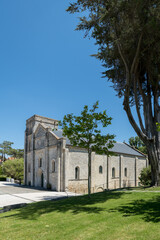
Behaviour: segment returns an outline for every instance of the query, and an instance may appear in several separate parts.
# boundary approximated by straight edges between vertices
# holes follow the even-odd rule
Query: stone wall
[[[87,152],[78,150],[76,152],[74,149],[70,149],[69,154],[69,169],[67,169],[68,173],[68,180],[74,180],[75,178],[75,168],[78,167],[79,167],[80,173],[80,177],[81,181],[83,179],[87,179],[88,177],[88,156]]]
[[[92,192],[95,192],[107,189],[114,189],[126,187],[131,187],[138,186],[139,179],[138,178],[141,170],[146,166],[146,162],[145,158],[138,158],[134,156],[126,155],[120,155],[107,157],[106,155],[98,155],[92,152],[92,164],[91,169],[92,167],[91,186]],[[68,189],[69,189],[75,192],[78,188],[82,192],[87,190],[88,166],[88,156],[87,152],[83,151],[79,151],[75,149],[69,149],[69,165],[67,170],[68,174]],[[78,165],[80,172],[80,178],[78,182],[75,178],[75,169]],[[115,174],[113,177],[112,173],[114,167]],[[100,171],[100,167],[101,169],[103,171]]]
[[[69,180],[68,182],[68,186],[67,191],[76,193],[87,194],[88,192],[88,181],[87,179],[85,180]]]
[[[92,176],[91,180],[92,184],[92,191],[99,191],[101,189],[106,189],[107,181],[107,159],[108,159],[106,155],[98,155],[94,153],[92,153]]]
[[[59,166],[58,155],[57,146],[54,146],[49,148],[49,182],[51,185],[51,189],[54,190],[58,191],[58,180],[59,170]],[[55,168],[55,169],[53,168],[54,166]],[[55,167],[54,165],[55,163]]]
[[[121,187],[130,187],[135,186],[135,159],[136,159],[135,157],[127,156],[123,156],[121,162],[121,177],[122,175],[121,180],[122,180],[121,183]],[[127,176],[125,176],[125,167],[127,170]]]

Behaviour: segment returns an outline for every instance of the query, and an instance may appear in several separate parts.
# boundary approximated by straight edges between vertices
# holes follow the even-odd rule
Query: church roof
[[[56,136],[57,134],[57,137],[61,138],[64,137],[63,134],[63,130],[61,129],[57,129],[59,130],[53,130],[53,132]],[[71,145],[70,140],[66,137],[65,136],[66,140],[66,144],[68,145]]]
[[[114,147],[111,149],[109,150],[111,151],[118,154],[123,154],[132,155],[142,157],[146,156],[144,154],[138,151],[129,145],[130,144],[117,142],[115,144],[114,142]],[[56,130],[55,130],[52,132],[60,138],[64,137],[63,135],[63,131],[60,129]],[[73,145],[70,142],[70,141],[66,136],[66,144],[69,145]]]
[[[116,142],[115,144],[114,142],[114,147],[110,150],[115,153],[126,154],[131,155],[144,157],[145,155],[142,153],[138,151],[132,147],[128,144],[124,143]]]

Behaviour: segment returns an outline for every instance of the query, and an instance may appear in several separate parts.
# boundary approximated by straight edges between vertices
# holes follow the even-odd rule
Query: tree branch
[[[137,80],[135,76],[134,83],[134,91],[135,99],[136,109],[139,121],[140,126],[143,133],[146,134],[146,132],[144,128],[143,121],[142,123],[142,118],[140,112],[138,101],[137,90]]]
[[[127,86],[126,89],[125,96],[123,104],[124,106],[124,110],[126,111],[129,121],[137,134],[144,143],[148,142],[146,141],[149,140],[147,136],[141,131],[133,117],[130,107],[129,102],[129,94],[126,92],[130,92],[129,91]]]
[[[116,42],[118,49],[120,55],[122,59],[125,66],[126,72],[126,84],[129,84],[129,69],[127,63],[125,59],[120,45],[119,40],[116,41]]]
[[[143,35],[143,32],[142,32],[139,39],[137,47],[135,56],[133,60],[133,62],[131,68],[131,76],[133,74],[134,68],[136,64],[137,60],[139,56],[140,49]]]

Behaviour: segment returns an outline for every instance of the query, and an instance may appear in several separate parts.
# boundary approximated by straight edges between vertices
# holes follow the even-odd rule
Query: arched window
[[[40,158],[39,161],[39,167],[42,167],[42,158]]]
[[[127,168],[125,168],[124,171],[124,176],[127,177]]]
[[[80,176],[80,171],[79,167],[76,167],[75,170],[75,179],[77,179],[78,180]]]
[[[103,172],[103,167],[101,166],[99,166],[99,173],[102,174]]]
[[[52,164],[52,172],[55,172],[55,161],[53,159]]]
[[[115,168],[112,168],[112,178],[115,178]]]

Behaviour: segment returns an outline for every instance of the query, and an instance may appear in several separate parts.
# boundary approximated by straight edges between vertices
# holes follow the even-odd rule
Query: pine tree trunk
[[[158,150],[155,143],[151,143],[147,146],[148,156],[148,157],[151,167],[152,184],[152,186],[160,186],[160,163],[159,152],[159,148]]]
[[[124,100],[123,105],[124,105],[124,109],[126,112],[130,123],[139,137],[143,142],[146,145],[148,154],[149,162],[151,166],[152,181],[152,185],[155,186],[160,186],[160,132],[157,131],[157,127],[155,123],[160,122],[160,108],[156,96],[154,96],[154,107],[152,105],[152,101],[150,89],[150,86],[147,88],[148,94],[144,93],[144,90],[143,90],[141,85],[139,85],[140,90],[142,97],[143,100],[144,126],[143,125],[142,117],[140,115],[140,107],[138,101],[138,99],[135,94],[135,102],[137,106],[137,113],[139,120],[140,126],[138,126],[138,121],[137,123],[134,117],[134,116],[131,111],[129,93],[130,95],[130,86],[129,84],[126,88]],[[130,80],[131,76],[127,78]],[[135,91],[136,93],[136,88]],[[153,109],[154,108],[154,112]]]

